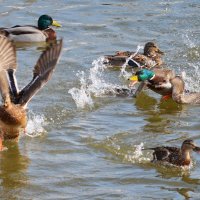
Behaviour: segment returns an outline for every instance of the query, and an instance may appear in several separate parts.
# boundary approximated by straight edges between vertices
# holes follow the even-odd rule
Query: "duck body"
[[[188,165],[190,165],[191,160],[190,155],[190,154],[186,153],[188,154],[184,155],[180,148],[175,147],[171,147],[166,146],[162,147],[151,148],[151,150],[154,150],[153,157],[152,163],[153,162],[155,162],[160,161],[169,163],[175,165],[183,166]]]
[[[15,26],[10,28],[6,28],[0,31],[0,34],[2,34],[7,37],[11,40],[17,42],[31,42],[29,41],[36,42],[46,42],[48,39],[48,35],[44,33],[46,32],[41,30],[34,26],[30,26],[26,25],[28,26]],[[56,34],[55,37],[53,39],[57,38],[56,37]]]
[[[158,67],[162,65],[163,63],[162,58],[161,58],[164,53],[161,51],[160,50],[156,44],[152,42],[147,42],[149,43],[146,43],[144,48],[144,52],[143,54],[135,52],[127,51],[119,51],[114,55],[106,55],[104,64],[106,64],[110,67],[114,66],[118,66],[120,67],[124,64],[125,64],[127,59],[129,58],[128,65],[131,67],[138,67],[143,66],[147,68],[156,67],[154,66]]]
[[[15,76],[15,72],[17,68],[16,57],[16,51],[13,43],[9,41],[7,37],[0,35],[0,91],[2,98],[2,104],[0,107],[0,151],[3,147],[2,141],[8,139],[17,139],[22,129],[25,129],[27,122],[27,118],[26,107],[28,103],[32,98],[47,82],[51,77],[57,63],[62,47],[62,40],[51,46],[46,48],[46,49],[40,56],[34,68],[33,73],[33,78],[23,89],[19,90],[17,84],[17,80]]]
[[[0,34],[1,34],[7,37],[11,40],[17,42],[47,42],[51,40],[55,40],[56,38],[56,32],[50,27],[51,25],[56,26],[62,26],[50,17],[51,16],[46,15],[42,15],[38,20],[38,26],[26,25],[23,26],[19,25],[14,26],[9,28],[0,28]]]
[[[182,144],[181,148],[176,147],[172,147],[164,146],[152,148],[142,149],[145,150],[153,150],[153,158],[152,162],[160,162],[167,163],[178,166],[189,166],[191,162],[191,155],[190,157],[191,151],[198,152],[200,151],[200,148],[194,144],[193,140],[185,140]]]
[[[25,129],[25,128],[27,124],[27,115],[26,111],[22,106],[11,103],[9,106],[0,106],[0,127],[2,127],[2,131],[4,135],[3,138],[6,139],[14,139],[18,137],[20,132]]]
[[[172,80],[175,76],[175,72],[172,70],[168,69],[156,68],[151,69],[153,70],[143,69],[141,70],[136,72],[136,75],[132,76],[134,80],[131,82],[130,86],[135,85],[138,81],[141,82],[142,82],[137,89],[135,93],[135,96],[137,96],[143,89],[146,86],[153,91],[163,96],[170,95],[172,94],[172,89],[171,78]],[[131,81],[131,78],[130,79]]]
[[[185,90],[185,84],[183,80],[180,76],[177,76],[171,80],[172,88],[172,98],[176,103],[183,104],[200,104],[200,94],[199,92],[187,93],[186,95]]]

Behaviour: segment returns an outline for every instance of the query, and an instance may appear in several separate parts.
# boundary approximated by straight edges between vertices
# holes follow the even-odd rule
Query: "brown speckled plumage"
[[[105,58],[105,64],[107,64],[112,67],[113,66],[122,66],[126,61],[126,59],[132,55],[133,57],[131,58],[142,66],[147,67],[145,68],[157,67],[161,66],[163,63],[162,58],[161,58],[164,53],[162,52],[154,42],[149,42],[147,43],[146,43],[144,48],[144,52],[143,54],[127,51],[119,51],[114,55],[106,55]]]
[[[143,149],[146,150],[153,150],[153,158],[152,162],[156,162],[159,161],[169,163],[178,166],[186,166],[190,165],[191,161],[191,157],[190,155],[192,150],[196,152],[200,152],[200,148],[195,145],[193,141],[194,140],[185,140],[182,144],[181,148],[175,147],[170,147],[166,146],[151,148]]]

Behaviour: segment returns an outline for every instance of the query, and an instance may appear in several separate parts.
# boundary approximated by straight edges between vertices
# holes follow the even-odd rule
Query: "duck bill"
[[[140,82],[138,80],[138,76],[134,75],[135,76],[132,76],[129,78],[130,82],[129,86],[132,87],[138,82]]]
[[[192,150],[198,153],[200,153],[200,147],[197,147],[197,146]]]
[[[162,55],[164,55],[164,52],[159,49],[158,48],[157,53],[158,53]]]
[[[55,20],[53,20],[52,26],[61,27],[61,24],[59,23]]]

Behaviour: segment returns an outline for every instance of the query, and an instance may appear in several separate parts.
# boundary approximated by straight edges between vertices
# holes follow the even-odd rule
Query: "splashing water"
[[[45,129],[42,127],[46,125],[46,124],[44,116],[38,115],[33,114],[35,113],[30,112],[29,114],[28,121],[26,129],[26,135],[30,137],[35,137],[39,136],[46,131],[45,130]]]
[[[90,108],[93,107],[93,101],[91,97],[90,93],[87,89],[87,85],[85,75],[86,74],[82,71],[76,74],[77,77],[80,77],[80,82],[81,86],[80,89],[76,88],[73,88],[68,91],[68,93],[70,93],[76,104],[78,108],[84,108],[87,104]]]
[[[130,151],[129,150],[128,154],[125,155],[124,159],[129,161],[133,163],[139,163],[143,162],[150,161],[150,158],[144,157],[143,154],[142,150],[144,147],[144,143],[142,143],[138,145],[135,145],[135,150],[134,152]]]
[[[121,68],[120,76],[126,78],[126,79],[130,77],[130,76],[133,74],[126,71],[126,67],[128,63],[139,51],[139,50],[145,48],[142,46],[138,45],[135,53],[126,59],[126,61]],[[137,64],[137,62],[133,60],[138,66],[140,66],[138,62]]]
[[[82,109],[88,106],[90,108],[94,107],[94,103],[92,97],[92,96],[99,97],[106,94],[115,94],[115,88],[120,88],[120,86],[115,84],[110,83],[104,80],[103,73],[107,66],[103,64],[104,60],[104,57],[100,57],[99,59],[93,61],[92,65],[93,67],[89,69],[89,74],[88,78],[86,77],[85,72],[79,72],[75,75],[79,77],[80,77],[80,88],[72,88],[68,91],[72,96],[77,106],[77,108],[81,108]]]
[[[199,61],[195,62],[196,61],[192,62],[188,62],[187,64],[187,75],[183,76],[184,82],[185,80],[185,85],[186,89],[190,91],[191,92],[200,92],[200,87],[199,89],[200,81],[200,72],[199,74],[200,63]],[[197,48],[199,46],[197,40],[192,33],[189,33],[182,35],[183,41],[188,47],[190,51],[191,49],[192,48]],[[180,70],[181,72],[181,69]]]

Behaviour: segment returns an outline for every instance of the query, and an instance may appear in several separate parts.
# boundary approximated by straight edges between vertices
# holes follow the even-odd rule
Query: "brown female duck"
[[[172,85],[172,98],[176,103],[185,104],[200,104],[200,94],[199,92],[195,92],[191,93],[189,92],[185,93],[185,84],[183,80],[180,76],[177,76],[170,81]]]
[[[15,76],[15,72],[17,67],[16,60],[16,53],[15,48],[11,42],[4,36],[0,36],[0,90],[2,97],[3,104],[0,107],[0,127],[1,131],[0,144],[0,150],[4,149],[3,148],[2,141],[5,139],[13,139],[18,138],[20,131],[26,127],[27,121],[27,116],[25,108],[27,104],[32,98],[46,83],[50,79],[58,60],[62,47],[62,40],[48,48],[42,53],[37,62],[34,68],[33,73],[33,77],[30,83],[20,91],[18,89],[16,80]]]
[[[162,52],[154,42],[149,42],[145,44],[143,55],[139,53],[127,51],[119,51],[114,55],[109,55],[105,56],[105,60],[104,64],[108,64],[108,66],[121,66],[125,63],[127,58],[131,58],[128,63],[129,66],[134,67],[144,66],[145,68],[158,67],[162,65],[163,63],[162,58],[161,58],[164,53]]]
[[[49,26],[55,26],[59,27],[61,26],[58,22],[54,20],[48,15],[43,15],[39,17],[38,22],[38,26],[26,25],[19,25],[9,28],[0,28],[0,34],[1,34],[7,37],[11,40],[17,42],[44,42],[57,39],[56,38],[56,32]]]
[[[195,141],[188,139],[190,140],[185,140],[182,144],[181,148],[164,146],[152,148],[142,149],[145,150],[153,150],[153,158],[152,162],[156,162],[159,161],[165,163],[169,163],[178,166],[189,166],[191,162],[191,155],[190,157],[191,151],[198,152],[200,152],[200,147],[197,147],[194,142]]]

